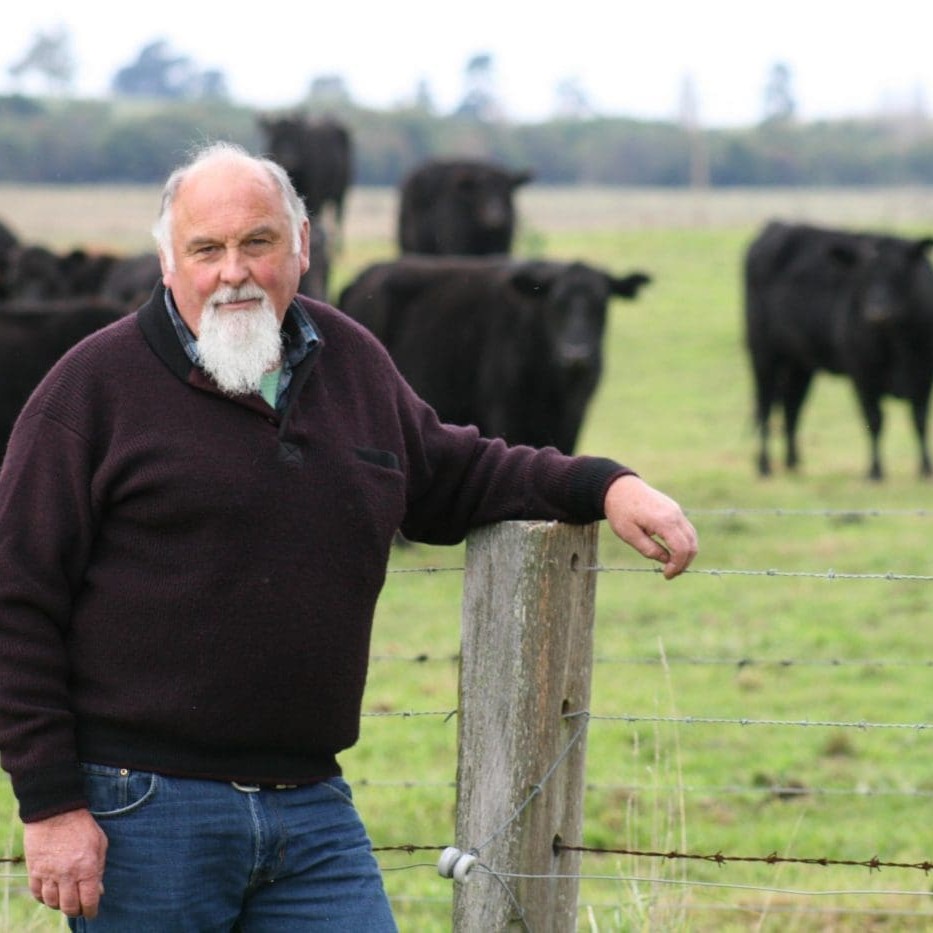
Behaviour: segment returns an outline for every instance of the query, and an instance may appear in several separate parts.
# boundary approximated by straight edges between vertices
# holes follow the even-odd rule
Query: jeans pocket
[[[88,798],[90,811],[97,818],[115,817],[127,814],[139,808],[153,797],[157,789],[158,777],[155,773],[83,762],[85,792]]]
[[[329,792],[334,796],[344,801],[355,808],[352,797],[352,791],[348,782],[342,776],[336,776],[327,779],[320,782],[319,786]]]

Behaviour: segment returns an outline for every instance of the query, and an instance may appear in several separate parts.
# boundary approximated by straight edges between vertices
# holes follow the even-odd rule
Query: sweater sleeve
[[[79,434],[46,411],[47,397],[35,395],[14,429],[0,475],[0,645],[0,764],[10,773],[22,820],[27,822],[86,805],[77,757],[74,721],[68,695],[69,670],[66,643],[74,593],[78,590],[91,543],[93,520],[90,500],[86,446]]]
[[[409,539],[434,544],[459,543],[471,528],[497,521],[535,519],[582,524],[604,519],[604,498],[610,483],[619,476],[634,474],[633,470],[610,458],[566,455],[551,447],[539,449],[521,445],[510,446],[500,439],[482,438],[476,428],[441,424],[434,411],[403,385],[402,390],[408,436],[409,464],[409,507],[401,530]]]

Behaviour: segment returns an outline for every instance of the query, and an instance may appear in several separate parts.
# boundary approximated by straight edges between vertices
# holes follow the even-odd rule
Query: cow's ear
[[[646,273],[639,271],[624,277],[609,277],[610,289],[613,294],[627,298],[635,298],[642,287],[652,282],[652,277]]]
[[[545,262],[532,262],[521,263],[513,269],[508,277],[509,284],[519,293],[525,296],[539,298],[544,296],[552,283],[555,273],[551,265]]]
[[[534,177],[534,172],[529,169],[513,173],[511,181],[513,189],[530,182]]]
[[[933,245],[933,237],[925,237],[915,241],[913,253],[914,253],[914,258],[919,259],[923,257]]]

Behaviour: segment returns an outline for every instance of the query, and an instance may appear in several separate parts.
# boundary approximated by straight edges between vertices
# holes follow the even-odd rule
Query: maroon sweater
[[[58,363],[29,400],[10,439],[0,481],[0,752],[26,822],[85,805],[78,762],[84,760],[173,774],[249,782],[301,783],[340,773],[335,755],[357,741],[374,608],[397,528],[414,541],[456,544],[475,526],[504,519],[537,518],[582,523],[603,518],[603,496],[610,481],[628,470],[613,461],[521,447],[481,438],[473,428],[444,425],[401,379],[381,345],[358,325],[328,305],[303,299],[323,341],[295,372],[286,409],[280,416],[259,397],[225,398],[187,358],[170,322],[159,287],[146,307],[87,339]]]

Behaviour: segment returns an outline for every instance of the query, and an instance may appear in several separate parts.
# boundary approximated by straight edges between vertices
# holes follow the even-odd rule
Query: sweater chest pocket
[[[355,447],[350,450],[344,464],[346,469],[334,478],[334,491],[338,493],[333,503],[339,508],[346,531],[357,532],[368,536],[373,535],[382,540],[388,540],[394,535],[404,516],[406,505],[406,480],[395,453],[387,450],[365,447]]]

